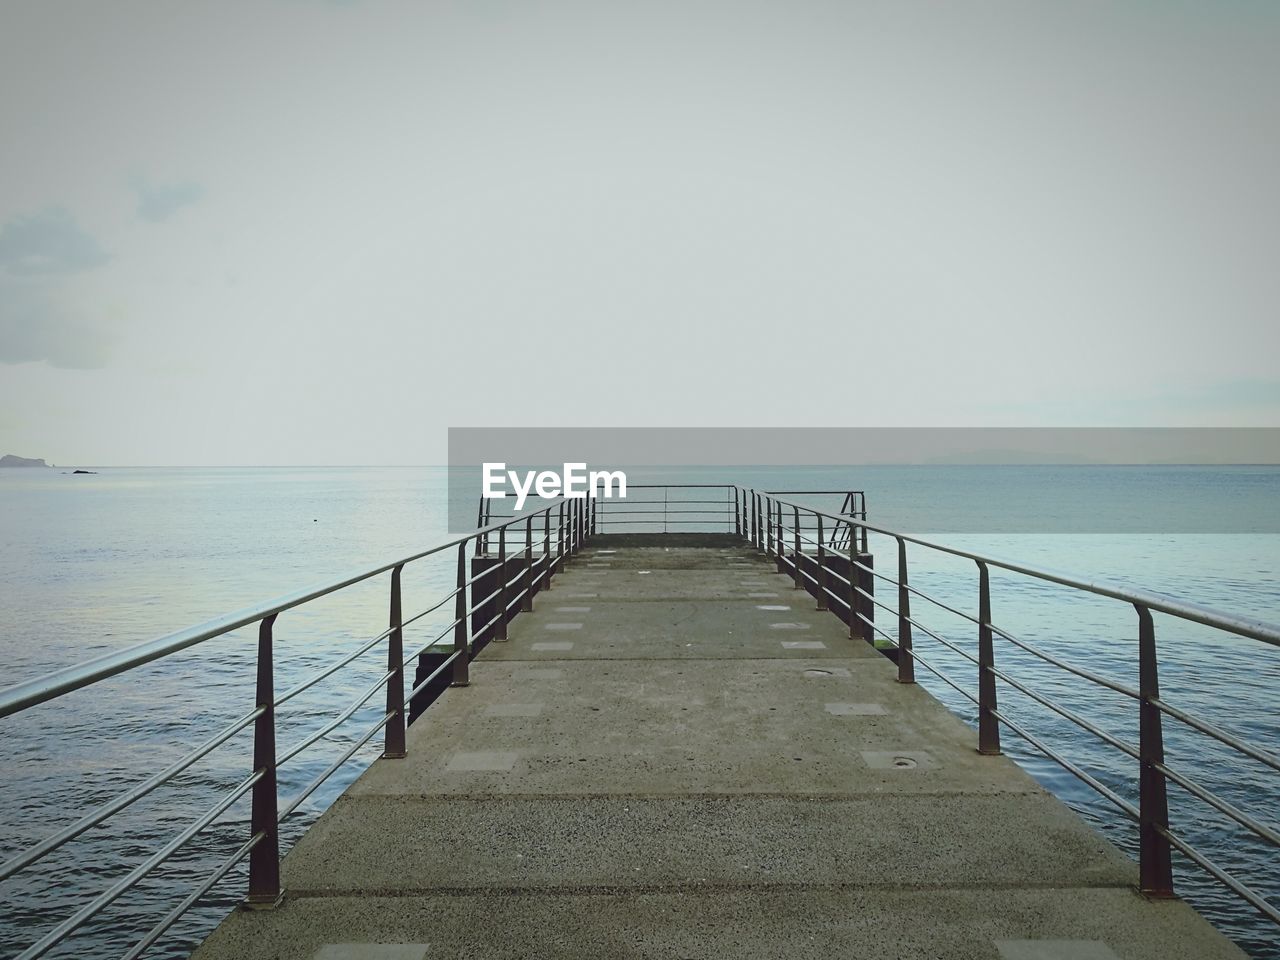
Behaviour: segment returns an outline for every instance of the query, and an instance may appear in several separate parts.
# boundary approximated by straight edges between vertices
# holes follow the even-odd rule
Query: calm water
[[[445,536],[446,476],[441,468],[108,469],[93,477],[50,471],[0,471],[0,653],[9,682],[131,644],[423,546]],[[0,856],[9,856],[164,765],[253,705],[254,635],[243,631],[4,721],[0,752]],[[964,509],[998,511],[1002,504],[1044,502],[1046,491],[1108,505],[1122,497],[1207,505],[1228,515],[1280,510],[1280,471],[1272,468],[871,468],[628,472],[634,481],[735,481],[769,487],[865,488],[874,520],[919,531],[947,500]],[[1272,534],[965,534],[943,536],[947,542],[1162,592],[1280,622],[1280,536]],[[249,772],[248,730],[135,806],[0,887],[0,955],[14,954],[152,852]],[[1157,617],[1164,697],[1260,745],[1280,750],[1280,650]],[[993,571],[993,618],[1000,626],[1065,658],[1127,683],[1136,683],[1136,617],[1129,607]],[[70,939],[55,956],[117,956],[246,837],[247,802],[239,803],[205,835]],[[281,616],[276,628],[279,691],[381,631],[387,619],[386,580],[381,579]],[[1168,762],[1272,824],[1280,804],[1280,777],[1166,720]],[[1280,902],[1276,853],[1170,785],[1174,828],[1273,902]],[[1137,716],[1131,703],[1041,663],[997,640],[1001,668],[1130,742],[1137,742]],[[1122,795],[1136,800],[1136,764],[1008,688],[1001,688],[1002,706]],[[382,667],[377,649],[289,703],[279,717],[281,750],[308,735],[376,680]],[[1273,929],[1196,869],[1178,862],[1180,891],[1255,956],[1277,957]],[[1005,731],[1005,749],[1124,849],[1134,850],[1134,832],[1109,803]],[[976,612],[977,584],[974,564],[913,549],[912,584],[948,604]],[[379,716],[376,696],[351,722],[280,770],[282,799],[294,795]],[[180,957],[237,902],[245,883],[242,869],[233,873],[149,955]],[[380,751],[377,737],[286,822],[285,843],[291,843]],[[406,570],[405,612],[424,609],[452,582],[451,556]],[[914,617],[968,651],[977,648],[971,624],[917,600]],[[917,633],[917,651],[973,690],[973,665]],[[920,680],[966,719],[973,720],[972,704],[921,669]],[[420,621],[405,637],[408,649],[429,642],[450,619],[443,614]],[[893,573],[892,544],[872,539],[879,569]]]

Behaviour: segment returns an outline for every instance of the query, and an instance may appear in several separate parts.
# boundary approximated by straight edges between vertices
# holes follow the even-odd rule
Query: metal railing
[[[18,713],[243,628],[257,626],[254,706],[167,766],[0,864],[0,881],[20,874],[68,842],[144,798],[249,728],[253,731],[253,760],[244,779],[113,884],[51,928],[21,954],[21,960],[40,956],[77,930],[249,796],[250,808],[245,838],[124,954],[129,958],[140,956],[246,858],[249,862],[246,904],[266,909],[281,899],[279,825],[381,730],[385,759],[406,756],[406,704],[445,676],[455,687],[469,683],[469,662],[484,635],[504,638],[508,619],[527,609],[595,531],[637,528],[672,532],[693,527],[738,535],[771,557],[796,585],[814,593],[820,609],[844,610],[851,635],[879,641],[896,657],[899,681],[913,683],[918,663],[978,707],[978,751],[999,754],[1002,725],[1106,798],[1139,826],[1140,888],[1150,896],[1172,896],[1171,850],[1177,850],[1277,924],[1280,911],[1186,841],[1170,826],[1166,788],[1169,781],[1271,845],[1280,843],[1277,828],[1209,790],[1165,761],[1162,722],[1166,716],[1276,772],[1280,758],[1161,698],[1153,611],[1280,647],[1280,628],[1150,594],[952,547],[867,522],[865,497],[858,491],[762,491],[731,485],[636,485],[643,494],[630,502],[638,513],[611,514],[619,504],[596,500],[560,500],[496,522],[403,558],[1,690],[0,717]],[[1121,683],[1047,652],[992,622],[990,574],[992,567],[1134,606],[1139,627],[1138,685]],[[315,600],[388,574],[388,628],[281,694],[276,694],[275,628],[278,618]],[[1139,727],[1136,747],[1027,685],[995,660],[996,639],[1138,704]],[[997,698],[1001,685],[1028,697],[1126,755],[1139,769],[1139,797],[1135,805],[1009,715]],[[385,643],[387,667],[359,698],[285,751],[276,750],[277,710],[300,694]],[[970,614],[921,591],[908,579],[908,545],[975,562],[980,610]],[[329,736],[381,691],[386,704],[349,747],[293,797],[281,802],[275,770]],[[400,577],[407,566],[456,551],[455,586],[424,611],[405,617]],[[977,629],[977,654],[971,654],[911,613],[914,598],[964,618]],[[917,632],[976,667],[976,694],[920,654],[913,643]],[[405,629],[453,601],[452,622],[406,657]],[[876,571],[867,550],[869,533],[895,542],[897,576]],[[405,673],[421,654],[448,650],[431,671],[406,693]],[[842,495],[841,510],[832,513],[784,497]],[[500,565],[468,574],[468,548],[491,558],[495,547]],[[876,579],[894,588],[896,605],[886,603],[871,589]],[[876,623],[875,609],[888,613],[897,627],[893,634]],[[494,519],[482,503],[480,520]]]
[[[590,533],[647,532],[732,532],[741,535],[756,523],[763,524],[764,518],[754,516],[748,506],[746,488],[731,484],[628,484],[626,499],[593,498],[588,503],[588,524]],[[867,519],[865,493],[861,491],[835,490],[768,491],[772,495],[792,495],[810,497],[842,497],[839,515],[849,518],[829,525],[829,547],[836,549],[847,547],[855,529],[854,521]],[[493,512],[494,500],[481,497],[477,514],[477,525],[483,528],[497,519],[505,519],[516,515]],[[491,546],[489,537],[477,540],[477,554],[486,552]],[[866,551],[866,532],[862,530],[860,545]]]
[[[1280,771],[1280,756],[1268,748],[1257,746],[1161,698],[1154,612],[1279,647],[1280,626],[1231,615],[1159,595],[958,548],[869,523],[864,517],[829,513],[763,491],[745,490],[740,498],[743,531],[754,546],[774,558],[780,572],[790,572],[795,586],[815,593],[818,609],[844,608],[851,634],[884,646],[897,661],[898,681],[913,684],[918,663],[977,707],[977,748],[981,754],[1000,754],[1002,725],[1102,796],[1138,826],[1139,886],[1148,897],[1174,897],[1171,851],[1176,850],[1271,921],[1280,925],[1280,910],[1196,848],[1170,824],[1167,787],[1170,782],[1269,845],[1280,846],[1280,829],[1217,794],[1166,761],[1163,722],[1168,717],[1274,772]],[[990,572],[993,568],[1133,606],[1138,628],[1138,685],[1124,684],[1048,652],[992,622]],[[1049,665],[1135,702],[1138,710],[1137,745],[1131,744],[1031,687],[996,663],[996,638]],[[998,699],[1000,687],[1018,692],[1124,754],[1138,766],[1137,804],[1113,790],[1010,715]],[[971,561],[976,565],[978,613],[965,612],[913,586],[909,581],[908,545]],[[976,630],[976,655],[929,627],[912,610],[913,599],[923,601],[970,622]],[[918,633],[975,667],[976,693],[922,656],[914,644]],[[864,555],[867,533],[885,536],[896,543],[896,577],[875,570]],[[896,591],[896,606],[880,601],[868,587],[879,580]],[[896,633],[887,632],[863,611],[875,608],[885,611],[896,625]],[[828,533],[836,525],[853,526],[857,532],[837,549]],[[850,576],[832,568],[837,557]]]
[[[396,759],[406,756],[406,704],[448,671],[450,686],[466,686],[476,638],[498,624],[501,630],[516,611],[532,609],[532,595],[551,586],[553,577],[578,552],[589,533],[590,513],[584,500],[561,500],[400,559],[283,597],[0,690],[0,717],[16,714],[246,627],[257,625],[256,692],[253,708],[226,725],[176,761],[0,864],[0,881],[20,875],[54,851],[160,788],[248,728],[253,730],[253,758],[248,775],[139,864],[43,934],[19,955],[19,960],[41,957],[117,900],[210,827],[246,794],[250,797],[249,822],[245,841],[223,860],[123,955],[135,959],[154,944],[244,859],[249,859],[246,905],[268,909],[281,899],[279,826],[359,749],[383,731],[383,758]],[[276,692],[274,628],[280,616],[305,604],[389,573],[389,622],[386,629],[313,675],[280,694]],[[277,710],[296,696],[385,643],[386,667],[374,684],[322,726],[286,750],[277,750]],[[275,772],[347,722],[380,691],[385,691],[385,706],[376,722],[358,733],[352,744],[293,797],[281,801]],[[428,608],[406,618],[403,612],[401,581],[406,566],[456,550],[456,586]],[[506,537],[517,529],[524,548],[510,557],[520,569],[512,579],[500,575],[498,588],[483,599],[475,597],[477,581],[492,579],[490,569],[468,576],[466,558],[469,544],[497,535],[506,573]],[[453,601],[453,622],[407,657],[404,651],[404,629]],[[432,672],[405,692],[405,674],[419,656],[452,638],[452,651]],[[484,624],[476,626],[472,615],[497,598],[497,612]]]
[[[735,532],[735,520],[740,519],[737,500],[741,488],[730,484],[628,484],[626,499],[595,497],[588,500],[587,522],[589,533],[655,532],[660,533],[687,532]],[[481,497],[477,514],[480,526],[515,515],[494,511],[494,500]],[[477,556],[492,548],[491,538],[486,537],[476,543]]]

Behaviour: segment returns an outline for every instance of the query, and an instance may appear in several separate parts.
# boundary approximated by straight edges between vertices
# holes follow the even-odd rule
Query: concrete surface
[[[285,902],[273,912],[235,911],[193,955],[199,960],[230,958],[575,957],[844,957],[1123,958],[1237,958],[1243,955],[1181,901],[1149,902],[1135,892],[1136,866],[1005,758],[978,756],[975,733],[918,687],[896,683],[894,667],[749,549],[722,540],[618,541],[597,537],[511,627],[509,641],[492,643],[472,666],[470,687],[451,689],[409,729],[407,759],[376,761],[284,859]]]

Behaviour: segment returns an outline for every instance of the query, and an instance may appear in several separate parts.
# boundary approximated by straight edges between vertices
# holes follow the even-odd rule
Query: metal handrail
[[[762,536],[758,522],[744,528],[751,543],[777,560],[779,573],[789,567],[797,588],[810,583],[820,610],[829,608],[829,596],[848,609],[851,636],[856,622],[865,625],[864,637],[883,636],[897,661],[899,681],[914,683],[917,662],[978,707],[979,753],[1000,753],[1000,726],[1005,726],[1119,808],[1139,825],[1140,887],[1152,896],[1173,896],[1170,850],[1175,848],[1269,918],[1280,923],[1280,910],[1224,871],[1170,830],[1165,780],[1169,780],[1264,841],[1280,846],[1280,830],[1233,805],[1165,764],[1161,716],[1169,716],[1267,766],[1280,771],[1280,758],[1161,700],[1152,611],[1280,647],[1280,626],[1133,588],[956,547],[872,523],[850,513],[834,514],[765,492],[747,490],[741,498],[756,513],[762,500],[769,527]],[[1139,688],[1135,689],[1069,663],[1030,644],[991,622],[989,568],[996,568],[1132,605],[1139,617]],[[1047,663],[1137,701],[1140,719],[1139,744],[1134,746],[1038,692],[995,665],[993,641],[998,636]],[[1139,805],[1133,805],[1007,714],[997,702],[997,680],[1139,762]],[[907,543],[973,561],[978,566],[980,609],[976,617],[942,602],[908,583]],[[824,520],[834,529],[845,523],[852,532],[873,532],[892,538],[897,544],[898,579],[887,577],[859,559],[854,536],[833,554],[849,564],[850,578],[826,567],[833,547],[823,536]],[[909,612],[913,594],[978,626],[978,652],[975,656],[925,626]],[[913,641],[913,627],[978,668],[977,697],[917,653]],[[876,599],[868,588],[878,578],[898,588],[897,610]],[[869,616],[878,607],[898,618],[898,636],[893,638]],[[826,586],[832,578],[852,587],[847,598]],[[802,524],[802,516],[813,521],[813,527]]]
[[[459,536],[394,561],[358,571],[335,580],[311,586],[203,623],[8,687],[0,690],[0,717],[6,716],[125,671],[222,635],[422,559],[468,543],[479,537],[523,521],[522,517],[490,525],[474,532]],[[556,508],[548,506],[530,515],[538,515]]]
[[[1169,830],[1165,778],[1262,838],[1274,843],[1280,832],[1165,765],[1159,717],[1168,716],[1277,770],[1280,758],[1160,699],[1151,611],[1280,646],[1280,628],[1147,592],[958,548],[868,522],[862,491],[762,491],[730,484],[634,485],[635,490],[664,489],[664,500],[634,500],[663,510],[638,510],[643,519],[619,519],[597,501],[559,499],[547,505],[493,522],[488,500],[481,503],[478,529],[391,562],[368,568],[0,690],[0,717],[13,714],[257,622],[259,627],[256,707],[164,769],[0,865],[0,879],[11,876],[169,781],[248,726],[254,726],[253,775],[153,856],[42,938],[21,956],[34,958],[79,926],[212,822],[243,792],[253,791],[248,838],[126,954],[136,958],[247,856],[249,860],[249,901],[264,907],[280,897],[278,825],[380,731],[385,731],[384,758],[405,756],[405,705],[447,674],[451,685],[466,685],[470,656],[493,628],[503,640],[508,619],[531,608],[535,591],[547,587],[601,525],[721,524],[793,569],[796,587],[812,583],[821,609],[846,609],[851,635],[880,636],[896,653],[900,681],[913,682],[916,662],[978,706],[980,753],[999,753],[999,727],[1011,729],[1140,823],[1142,889],[1157,896],[1172,894],[1169,848],[1178,849],[1274,920],[1276,910]],[[992,641],[998,637],[1076,675],[1137,699],[1141,713],[1141,737],[1136,753],[1141,769],[1141,801],[1137,808],[1002,711],[995,697],[997,679],[1133,757],[1135,748],[1034,691],[994,664]],[[1134,690],[1046,653],[991,622],[989,566],[1132,604],[1140,616],[1140,689]],[[390,572],[390,626],[278,697],[274,694],[273,629],[277,617],[289,609]],[[386,642],[387,666],[359,699],[289,749],[276,753],[276,709],[298,694]],[[981,609],[977,618],[954,609],[907,583],[907,543],[974,561],[981,575]],[[388,701],[375,722],[282,808],[279,801],[276,768],[332,734],[384,687]],[[400,575],[405,565],[457,549],[456,584],[431,606],[408,618],[401,609]],[[976,657],[927,627],[908,608],[912,594],[968,619],[979,628],[979,648]],[[977,697],[913,650],[913,628],[978,666]],[[452,601],[453,619],[432,641],[405,657],[404,628]],[[875,571],[866,552],[869,531],[892,538],[898,546],[898,579]],[[406,694],[404,674],[418,658],[453,634],[452,651]],[[833,513],[786,500],[780,494],[844,494],[844,510]],[[685,510],[701,501],[669,498],[671,489],[723,489],[725,501],[705,501],[717,509]],[[878,579],[898,589],[897,609],[874,596],[870,585]],[[464,561],[469,544],[490,564],[469,575]],[[898,618],[896,638],[874,621],[877,608]],[[848,561],[847,576],[827,566],[828,555]],[[803,567],[815,557],[804,546],[816,548],[816,576]],[[705,520],[677,520],[679,513],[706,514]],[[493,573],[513,563],[516,577]],[[487,552],[492,538],[500,541],[497,557]],[[814,520],[813,537],[800,517]]]
[[[254,773],[151,857],[48,932],[20,955],[26,960],[43,954],[112,902],[217,819],[243,794],[252,791],[250,838],[132,947],[126,956],[138,957],[240,861],[249,856],[249,900],[259,905],[272,905],[280,897],[278,824],[379,731],[386,728],[385,758],[405,756],[405,704],[448,668],[452,685],[465,685],[474,644],[494,622],[512,616],[510,605],[481,627],[475,624],[476,614],[492,597],[476,600],[477,584],[491,573],[484,569],[468,577],[464,561],[467,545],[497,533],[504,541],[509,527],[526,532],[524,548],[507,559],[525,570],[498,590],[524,579],[524,586],[514,597],[521,610],[531,609],[532,592],[549,585],[552,575],[581,549],[589,533],[588,510],[584,501],[560,499],[539,509],[449,539],[395,561],[363,569],[188,628],[0,689],[0,716],[17,713],[257,622],[258,626],[257,707],[220,730],[177,761],[0,865],[0,879],[15,875],[64,844],[162,786],[249,726],[254,728]],[[280,613],[386,573],[391,572],[390,625],[384,630],[279,696],[274,696],[273,628]],[[278,707],[386,641],[388,666],[357,700],[290,748],[277,754],[275,714]],[[378,720],[280,811],[276,770],[352,718],[383,687],[388,704]],[[455,616],[448,628],[413,656],[421,655],[452,631],[454,651],[405,697],[404,672],[414,661],[403,656],[403,629],[453,599]],[[457,584],[434,604],[407,619],[402,612],[400,577],[405,565],[457,548]],[[533,553],[532,523],[536,517],[546,534]]]
[[[834,520],[853,523],[858,527],[924,547],[1046,581],[1132,604],[1280,647],[1280,626],[1262,621],[1225,614],[1204,606],[1189,603],[1148,591],[1137,590],[1101,580],[1090,580],[1067,573],[974,551],[969,551],[851,517],[834,514],[775,498],[777,502]]]

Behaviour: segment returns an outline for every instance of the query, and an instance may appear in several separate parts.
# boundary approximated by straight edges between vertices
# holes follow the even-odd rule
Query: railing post
[[[1161,711],[1156,702],[1159,698],[1158,662],[1152,616],[1148,608],[1134,604],[1139,616],[1140,768],[1140,889],[1145,895],[1156,898],[1170,898],[1174,896],[1172,876],[1170,842],[1159,830],[1168,830],[1169,820],[1165,777],[1158,767],[1164,765],[1164,754]]]
[[[551,589],[552,585],[553,565],[550,552],[550,508],[544,511],[544,523],[543,556],[545,589]]]
[[[249,889],[246,905],[258,909],[268,909],[277,905],[282,897],[280,882],[279,855],[273,662],[273,626],[278,614],[272,614],[260,621],[257,662],[256,706],[264,711],[254,722],[253,769],[264,773],[251,790],[251,837],[262,833],[264,838],[251,850],[249,868]]]
[[[598,498],[591,496],[591,509],[589,535],[595,536],[597,532]]]
[[[573,557],[576,551],[576,506],[572,500],[566,502],[566,562]]]
[[[741,501],[739,495],[741,491],[737,487],[733,488],[735,536],[740,537],[743,535]]]
[[[817,523],[817,545],[818,583],[817,610],[822,611],[828,610],[828,600],[827,595],[828,577],[825,562],[825,550],[823,532],[823,519],[821,514],[815,514]]]
[[[764,549],[765,545],[765,538],[763,528],[763,495],[757,492],[755,506],[755,522],[756,544],[757,549]]]
[[[401,582],[402,563],[393,568],[391,579],[388,656],[388,670],[390,676],[387,682],[386,713],[392,715],[385,727],[385,734],[383,759],[398,759],[406,757],[404,695],[404,670]]]
[[[908,578],[907,559],[905,542],[901,537],[897,537],[898,555],[898,669],[897,681],[901,683],[915,683],[914,660],[912,650],[912,626],[910,620],[910,591],[908,587]],[[855,544],[851,549],[857,549]]]
[[[524,580],[524,592],[521,603],[521,612],[531,612],[533,608],[533,569],[532,546],[532,515],[526,518],[526,542]]]
[[[458,552],[455,603],[454,650],[457,655],[453,663],[451,686],[467,686],[469,682],[469,622],[467,598],[468,594],[465,559],[465,544],[460,544]]]
[[[494,641],[504,641],[508,640],[507,619],[507,574],[506,525],[499,529],[499,573],[498,594],[497,598],[499,611],[497,625],[494,637]]]
[[[777,526],[775,540],[776,571],[783,574],[784,568],[784,550],[783,515],[781,502],[779,502],[776,513],[776,520]]]
[[[765,531],[765,551],[767,555],[773,552],[773,532],[772,499],[765,498],[765,512],[766,516]]]
[[[802,584],[801,577],[802,577],[800,564],[801,560],[801,545],[799,519],[798,506],[793,505],[793,528],[794,540],[793,573],[793,589],[801,589]]]
[[[857,550],[851,543],[849,551],[849,579],[847,595],[849,612],[848,633],[850,639],[854,639],[859,635],[855,630],[855,625],[858,621],[858,613],[857,606],[858,602],[857,591],[858,573],[856,565],[857,557]],[[861,630],[860,626],[856,629]]]
[[[562,571],[564,567],[564,559],[566,550],[565,504],[563,500],[558,504],[557,538],[557,554],[556,563],[558,571]]]
[[[998,709],[995,679],[992,669],[994,665],[993,638],[991,627],[991,614],[989,572],[987,564],[976,560],[980,573],[979,629],[979,753],[985,755],[996,755],[1001,754],[999,724],[994,712]]]

